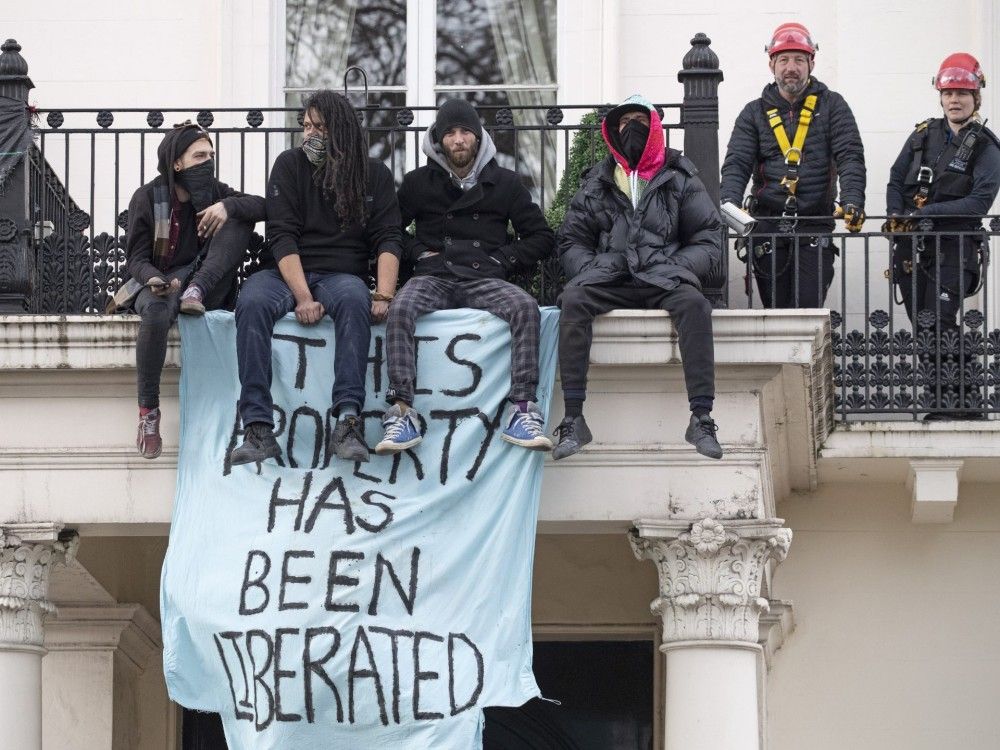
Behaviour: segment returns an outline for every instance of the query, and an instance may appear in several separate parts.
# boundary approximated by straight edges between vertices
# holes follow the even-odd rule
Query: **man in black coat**
[[[374,450],[385,455],[412,448],[422,440],[418,416],[413,407],[416,367],[414,333],[417,318],[431,311],[467,307],[484,310],[508,322],[511,330],[511,404],[503,423],[502,439],[532,450],[551,450],[552,444],[543,431],[544,417],[535,403],[538,374],[540,314],[536,300],[525,291],[507,281],[511,273],[531,268],[551,253],[555,236],[517,174],[498,165],[495,159],[496,148],[470,103],[456,99],[444,102],[422,143],[429,163],[407,174],[397,194],[404,228],[415,221],[415,235],[409,241],[405,252],[413,267],[413,277],[401,288],[389,308],[387,328],[388,401],[391,405],[383,417],[384,437]],[[514,236],[508,235],[508,225],[513,226]]]
[[[611,154],[585,174],[583,183],[572,200],[558,235],[558,250],[568,281],[561,298],[559,360],[566,415],[557,428],[559,439],[552,458],[561,459],[577,452],[593,439],[582,413],[585,395],[594,317],[614,309],[663,309],[670,313],[677,330],[691,414],[685,437],[702,455],[720,459],[723,452],[715,436],[717,428],[710,414],[714,401],[714,349],[710,303],[702,293],[701,286],[722,264],[720,217],[692,162],[675,149],[666,149],[661,121],[654,106],[637,94],[609,112],[602,123],[602,132]]]
[[[271,394],[272,332],[277,321],[292,311],[300,324],[311,327],[327,315],[333,320],[335,340],[330,411],[337,423],[327,442],[327,453],[348,461],[363,462],[370,460],[360,415],[364,403],[372,321],[383,321],[396,285],[401,247],[398,206],[391,173],[385,165],[371,158],[354,108],[344,95],[322,89],[311,95],[304,105],[303,144],[278,154],[269,176],[266,195],[267,231],[271,251],[264,268],[249,278],[240,291],[236,307],[236,347],[241,389],[239,407],[245,441],[229,455],[233,466],[279,457],[281,452],[273,434],[274,419]],[[372,295],[367,284],[372,260],[377,264],[376,291]]]
[[[767,48],[775,81],[765,87],[760,98],[748,103],[737,118],[721,171],[721,201],[740,205],[751,175],[753,182],[746,208],[761,220],[747,250],[747,259],[755,276],[763,305],[769,308],[822,308],[834,275],[835,248],[826,234],[834,229],[834,215],[843,215],[848,231],[860,231],[864,217],[866,174],[862,141],[852,112],[842,96],[812,77],[816,47],[804,25],[789,23],[779,26]],[[835,207],[836,183],[839,177],[842,209]]]
[[[222,307],[231,295],[238,265],[244,257],[254,224],[264,218],[264,198],[243,194],[215,179],[214,147],[207,131],[189,121],[168,132],[158,148],[158,176],[136,191],[129,205],[126,250],[129,276],[141,287],[132,305],[140,320],[136,351],[139,421],[136,443],[140,456],[152,460],[161,454],[159,391],[161,373],[166,355],[168,332],[178,313],[201,314],[208,308]]]
[[[911,323],[935,332],[929,355],[932,375],[928,378],[929,404],[935,407],[923,418],[927,421],[946,419],[982,419],[982,393],[965,364],[968,351],[956,345],[960,332],[958,320],[963,298],[974,295],[980,285],[986,253],[981,218],[988,213],[1000,190],[1000,142],[978,115],[985,78],[977,59],[967,53],[955,53],[945,58],[934,80],[944,117],[929,119],[917,125],[891,168],[886,192],[888,220],[885,229],[893,234],[893,278]],[[924,220],[931,221],[933,231],[956,233],[927,236],[913,233]],[[948,366],[949,348],[959,365]],[[950,377],[941,378],[942,371],[950,373]]]

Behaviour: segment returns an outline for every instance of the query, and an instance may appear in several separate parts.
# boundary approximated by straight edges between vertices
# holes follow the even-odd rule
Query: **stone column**
[[[3,687],[3,696],[0,700],[0,726],[5,746],[22,750],[42,750],[42,693],[43,619],[56,609],[48,599],[49,574],[52,564],[72,559],[78,544],[77,534],[61,534],[61,524],[5,524],[0,527],[0,683]]]
[[[707,518],[696,521],[640,521],[628,536],[637,558],[652,560],[658,568],[660,595],[650,606],[663,622],[662,650],[666,656],[665,750],[758,750],[762,747],[761,692],[763,682],[762,649],[759,643],[759,616],[769,610],[768,600],[762,596],[763,581],[769,561],[781,562],[787,554],[793,533],[779,520],[718,520]]]

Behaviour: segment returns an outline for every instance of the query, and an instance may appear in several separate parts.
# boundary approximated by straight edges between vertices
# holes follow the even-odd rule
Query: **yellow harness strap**
[[[792,143],[789,142],[782,120],[777,108],[770,109],[766,113],[778,144],[784,156],[786,164],[793,169],[798,166],[802,158],[802,150],[813,116],[817,101],[817,94],[806,97],[800,112],[799,122]],[[798,180],[797,175],[793,177],[787,176],[781,180],[790,194],[795,195]]]

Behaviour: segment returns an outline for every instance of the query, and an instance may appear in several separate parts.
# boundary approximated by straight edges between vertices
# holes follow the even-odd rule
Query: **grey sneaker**
[[[355,416],[349,416],[338,420],[331,438],[330,445],[331,452],[341,459],[358,462],[368,462],[370,458],[370,452],[364,437],[362,420]]]
[[[555,461],[579,452],[584,446],[592,441],[592,435],[582,414],[577,417],[565,417],[553,432],[558,436],[558,443],[552,451],[552,456]]]
[[[685,435],[686,441],[693,445],[698,453],[713,459],[720,459],[723,455],[723,450],[716,438],[717,425],[708,414],[698,417],[692,414]]]
[[[254,422],[246,426],[244,432],[244,441],[240,446],[233,450],[230,456],[230,465],[239,465],[264,461],[271,458],[277,458],[281,456],[281,450],[274,437],[271,426],[262,422]]]

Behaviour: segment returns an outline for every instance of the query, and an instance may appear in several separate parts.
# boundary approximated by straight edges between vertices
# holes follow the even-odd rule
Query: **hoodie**
[[[602,136],[617,164],[614,175],[615,183],[631,201],[633,208],[637,207],[643,192],[651,179],[663,166],[666,158],[664,133],[661,120],[653,104],[640,95],[634,94],[616,107],[609,111],[602,122]],[[630,167],[628,161],[624,155],[618,129],[621,117],[629,111],[644,111],[648,114],[650,122],[649,134],[641,158],[634,169]]]
[[[460,178],[453,172],[452,167],[439,143],[435,142],[432,135],[433,127],[430,127],[425,133],[422,145],[423,152],[433,161],[442,167],[450,177],[455,186],[466,192],[476,185],[483,167],[495,157],[497,149],[490,135],[484,130],[480,139],[478,152],[471,169],[464,178]]]

